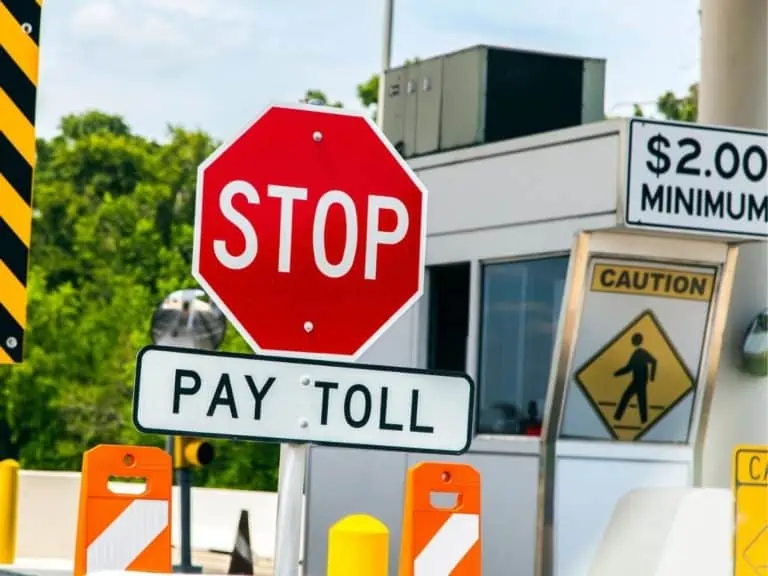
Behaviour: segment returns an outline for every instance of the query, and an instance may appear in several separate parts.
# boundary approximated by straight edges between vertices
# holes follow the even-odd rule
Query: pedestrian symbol
[[[616,440],[635,441],[642,437],[694,389],[694,378],[677,352],[652,311],[646,310],[629,324],[585,363],[575,374],[576,382],[609,432]]]
[[[648,351],[641,347],[643,340],[642,334],[638,332],[632,335],[631,343],[636,348],[626,365],[613,373],[617,377],[632,373],[632,380],[622,396],[614,416],[615,421],[621,421],[630,401],[636,396],[639,415],[642,424],[646,424],[648,419],[647,392],[649,380],[654,382],[656,370],[657,361]]]

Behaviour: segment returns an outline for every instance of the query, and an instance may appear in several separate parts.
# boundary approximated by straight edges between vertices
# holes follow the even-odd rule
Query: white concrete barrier
[[[15,564],[8,566],[4,565],[0,565],[0,576],[72,576],[74,568],[73,560],[49,559],[25,558],[17,558]]]
[[[623,497],[617,505],[590,569],[589,576],[723,576],[732,573],[733,499],[731,491],[726,489],[711,489],[671,488],[667,489],[646,489],[634,491]]]
[[[80,473],[73,473],[21,470],[19,477],[19,500],[17,546],[17,557],[72,559],[74,554],[79,501]]]
[[[21,470],[19,482],[19,518],[17,542],[17,558],[44,558],[72,560],[74,554],[80,485],[80,473]],[[192,488],[192,548],[196,550],[230,552],[234,543],[241,509],[249,511],[252,550],[258,557],[271,558],[274,551],[277,493],[252,491]],[[179,513],[179,490],[174,486],[173,503],[172,543],[176,547],[180,545]],[[124,492],[136,491],[142,485],[119,483],[110,483],[114,490]]]

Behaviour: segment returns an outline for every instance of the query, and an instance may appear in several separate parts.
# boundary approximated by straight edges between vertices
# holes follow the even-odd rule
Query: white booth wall
[[[469,325],[466,341],[466,372],[477,379],[481,418],[484,398],[490,396],[489,378],[478,374],[482,333],[482,267],[505,261],[559,257],[554,268],[565,278],[568,254],[576,234],[582,230],[610,228],[616,225],[617,192],[620,172],[620,135],[624,121],[609,121],[412,160],[411,165],[429,190],[427,266],[469,261],[470,265]],[[354,513],[371,513],[390,528],[390,574],[397,574],[405,473],[408,467],[424,459],[456,460],[469,463],[479,469],[482,479],[482,516],[484,573],[534,574],[540,441],[536,436],[481,434],[476,437],[469,452],[461,457],[422,458],[418,455],[312,446],[310,454],[305,555],[306,576],[320,576],[325,571],[328,528],[343,516]],[[361,362],[406,366],[425,367],[427,354],[429,274],[424,297],[361,358]],[[538,351],[544,361],[531,368],[545,395],[563,286],[562,280],[549,286],[551,318],[540,326],[547,349]],[[494,357],[497,377],[511,366],[499,367],[508,351],[500,349]],[[534,268],[524,266],[513,274],[537,273]],[[507,361],[513,366],[520,359],[520,350]],[[507,383],[495,381],[495,394]],[[522,296],[523,307],[532,303]],[[506,274],[503,268],[495,267],[500,275]],[[517,380],[528,378],[525,372]]]

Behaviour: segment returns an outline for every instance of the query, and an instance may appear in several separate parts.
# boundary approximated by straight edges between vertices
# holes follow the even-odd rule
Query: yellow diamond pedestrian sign
[[[734,449],[733,468],[733,488],[735,496],[734,576],[768,576],[768,446],[738,446]]]
[[[635,441],[643,436],[695,388],[695,380],[651,309],[646,310],[633,320],[586,362],[575,374],[575,380],[608,430],[615,439],[625,441]]]

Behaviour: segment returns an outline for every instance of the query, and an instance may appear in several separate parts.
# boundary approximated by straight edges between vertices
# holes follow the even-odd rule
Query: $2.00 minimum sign
[[[768,237],[768,133],[685,124],[632,119],[629,125],[629,139],[626,187],[625,224],[630,227],[667,229],[751,237]]]
[[[453,454],[461,454],[468,449],[472,435],[474,384],[468,375],[439,373],[420,370],[287,358],[244,355],[154,346],[148,346],[139,353],[135,380],[133,414],[134,424],[140,432],[170,435],[189,435],[261,441],[311,443],[328,445]]]

